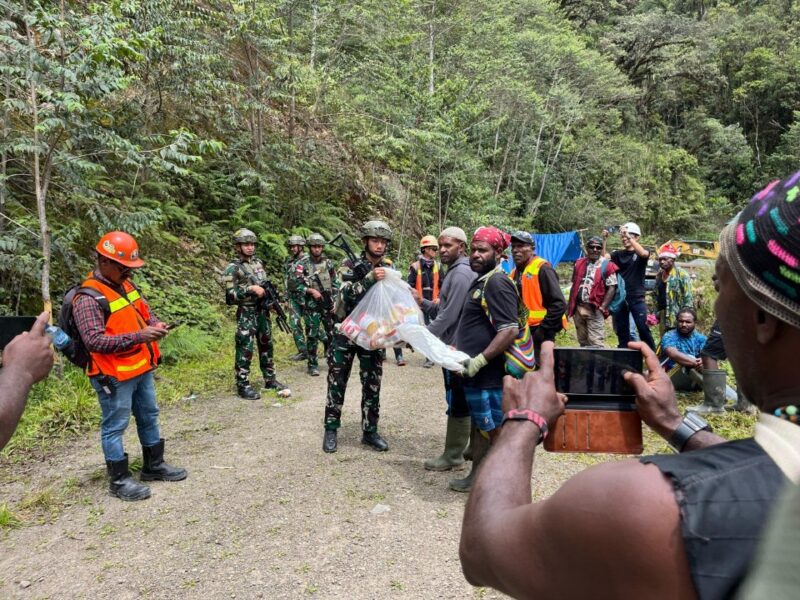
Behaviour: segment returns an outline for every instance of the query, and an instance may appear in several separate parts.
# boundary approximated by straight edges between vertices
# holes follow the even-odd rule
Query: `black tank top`
[[[681,516],[681,529],[692,579],[699,598],[703,600],[729,598],[733,596],[751,564],[765,524],[777,498],[788,480],[776,464],[752,438],[725,443],[678,455],[661,455],[642,457],[640,462],[654,464],[672,480]]]

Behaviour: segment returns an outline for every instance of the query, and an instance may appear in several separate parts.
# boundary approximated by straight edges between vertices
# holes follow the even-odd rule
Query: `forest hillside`
[[[36,313],[51,294],[57,306],[61,293],[87,271],[98,235],[119,228],[138,236],[148,266],[140,278],[157,306],[213,332],[217,309],[196,299],[222,300],[214,271],[231,252],[231,231],[245,225],[260,235],[259,253],[277,275],[287,233],[354,231],[356,222],[376,216],[388,219],[396,234],[391,254],[404,260],[412,258],[418,237],[454,223],[468,230],[482,223],[547,232],[600,227],[635,218],[651,243],[677,235],[711,239],[757,187],[800,163],[800,60],[798,3],[789,1],[485,0],[238,1],[150,0],[80,1],[0,0],[0,314]]]

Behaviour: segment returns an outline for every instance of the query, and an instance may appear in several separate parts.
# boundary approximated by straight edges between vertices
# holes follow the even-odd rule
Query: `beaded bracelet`
[[[777,417],[797,424],[800,419],[800,410],[797,406],[793,405],[789,405],[775,409],[773,414]]]

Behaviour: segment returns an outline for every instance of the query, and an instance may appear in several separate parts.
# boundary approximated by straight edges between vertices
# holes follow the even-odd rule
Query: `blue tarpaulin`
[[[554,268],[561,262],[572,262],[583,256],[583,252],[580,237],[578,231],[570,231],[562,233],[536,233],[532,234],[536,243],[536,254],[549,262]],[[503,261],[503,268],[509,273],[513,267],[513,261]]]

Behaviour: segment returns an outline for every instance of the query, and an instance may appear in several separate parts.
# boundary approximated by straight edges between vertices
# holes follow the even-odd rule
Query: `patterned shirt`
[[[676,348],[679,352],[693,356],[698,357],[708,337],[695,330],[688,336],[682,336],[676,328],[665,333],[661,340],[661,356],[662,360],[667,357],[665,353],[666,349],[672,347]],[[666,370],[670,369],[676,364],[672,359],[668,359],[664,366]]]
[[[77,294],[73,301],[73,315],[76,327],[79,332],[84,345],[88,351],[104,354],[112,354],[126,351],[136,345],[143,343],[140,332],[127,333],[110,336],[105,334],[106,322],[104,311],[96,300],[84,294]],[[93,277],[124,296],[125,294],[121,287],[108,280],[95,271]],[[152,312],[147,325],[154,325],[160,321]]]
[[[664,284],[664,291],[666,300],[665,313],[665,326],[668,328],[675,328],[678,314],[684,308],[689,307],[693,307],[693,298],[691,277],[686,271],[676,266],[674,266],[670,272],[666,281],[663,280],[663,273],[659,273],[659,281]]]
[[[578,295],[578,303],[583,304],[589,303],[590,296],[595,283],[595,275],[597,270],[603,263],[603,258],[599,258],[594,262],[587,260],[587,266],[585,275],[580,285]],[[617,285],[617,273],[608,274],[608,266],[606,270],[607,275],[604,282],[606,288]]]

